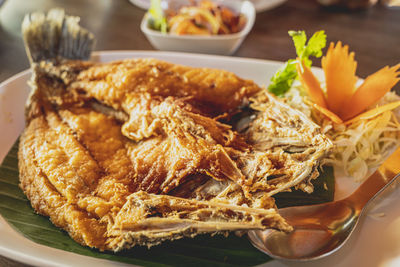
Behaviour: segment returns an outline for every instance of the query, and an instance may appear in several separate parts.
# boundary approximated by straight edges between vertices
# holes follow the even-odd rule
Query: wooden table
[[[256,22],[252,31],[234,56],[285,61],[295,56],[293,45],[287,34],[288,30],[298,30],[303,29],[310,34],[323,28],[328,36],[328,41],[334,41],[341,40],[345,43],[350,45],[351,50],[355,51],[358,64],[357,74],[361,77],[365,77],[385,65],[393,65],[400,62],[400,9],[389,9],[381,4],[366,10],[353,12],[340,10],[330,10],[320,7],[314,0],[290,0],[283,5],[272,10],[257,14]],[[37,10],[45,11],[53,7],[63,7],[68,14],[80,16],[82,24],[93,32],[97,38],[97,50],[154,50],[138,27],[145,12],[131,4],[127,0],[71,0],[67,1],[57,0],[7,0],[0,10],[0,82],[29,67],[28,61],[25,54],[20,32],[21,21],[25,13]],[[26,266],[4,258],[0,256],[0,266]]]

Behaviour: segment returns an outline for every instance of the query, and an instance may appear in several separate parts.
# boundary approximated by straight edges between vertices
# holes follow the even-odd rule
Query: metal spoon
[[[284,208],[279,210],[279,212],[295,230],[289,233],[280,232],[275,230],[260,230],[250,231],[248,235],[250,240],[255,247],[270,256],[277,259],[296,260],[304,261],[318,259],[333,253],[337,250],[346,242],[358,223],[360,217],[368,204],[388,186],[400,176],[400,147],[351,195],[345,199],[328,203],[316,205]]]

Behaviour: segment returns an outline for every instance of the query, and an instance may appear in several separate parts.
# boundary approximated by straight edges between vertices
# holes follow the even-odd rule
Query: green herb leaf
[[[279,69],[273,77],[272,76],[271,82],[268,88],[269,92],[270,92],[276,95],[282,95],[290,89],[293,83],[297,76],[296,65],[296,60],[290,59],[292,60],[287,61],[284,66]]]
[[[326,45],[326,35],[324,31],[319,31],[313,34],[307,43],[306,33],[303,31],[289,31],[288,34],[292,37],[296,51],[297,57],[305,63],[310,68],[312,64],[310,57],[313,56],[318,58],[322,56],[322,50]],[[272,77],[271,82],[268,88],[269,92],[270,92],[278,96],[280,96],[287,92],[291,87],[294,81],[297,77],[296,63],[297,61],[291,58],[282,68],[278,70],[276,74]]]
[[[150,8],[148,12],[149,16],[149,25],[154,29],[162,32],[163,33],[167,33],[167,20],[164,14],[161,4],[161,0],[151,0],[151,4]]]
[[[305,50],[306,46],[307,39],[305,31],[290,31],[287,33],[291,36],[295,46],[297,56],[300,57],[302,56]]]
[[[326,45],[326,35],[324,31],[317,31],[319,32],[314,33],[312,37],[309,40],[303,54],[300,58],[307,58],[311,56],[317,57],[318,58],[322,56],[322,50]]]

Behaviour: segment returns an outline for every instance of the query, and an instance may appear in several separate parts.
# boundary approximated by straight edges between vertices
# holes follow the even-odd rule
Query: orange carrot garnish
[[[357,76],[355,75],[357,63],[354,59],[354,52],[349,53],[347,44],[344,47],[340,41],[335,45],[331,43],[326,56],[322,58],[322,67],[325,73],[327,92],[327,103],[329,110],[337,114],[343,109],[343,105],[353,94],[355,90],[355,84],[357,80]]]
[[[311,106],[312,106],[321,113],[327,117],[332,121],[335,123],[339,124],[343,123],[342,119],[340,118],[335,114],[326,108],[323,107],[317,104],[311,102],[305,99],[305,103]]]
[[[373,118],[387,111],[393,110],[394,109],[400,106],[400,101],[395,101],[397,102],[392,102],[388,104],[369,110],[355,117],[350,120],[346,121],[345,124],[350,124],[358,120],[364,120]]]
[[[400,77],[400,64],[390,68],[387,66],[383,68],[371,75],[367,77],[363,83],[356,91],[345,106],[344,106],[340,115],[344,120],[351,118],[363,111],[367,108],[375,103],[391,90],[396,83],[400,80],[399,75]]]
[[[306,65],[299,61],[296,66],[299,78],[300,81],[305,89],[306,89],[308,94],[313,102],[318,105],[324,108],[328,107],[327,106],[323,90],[321,88],[320,83],[318,80],[311,71]]]
[[[354,52],[349,52],[348,46],[344,45],[339,41],[336,45],[331,42],[326,55],[322,59],[322,67],[325,73],[326,87],[326,96],[324,93],[319,82],[308,67],[302,61],[296,65],[299,79],[305,89],[313,102],[307,101],[311,105],[335,123],[341,123],[350,124],[360,119],[366,119],[375,117],[385,112],[396,108],[400,106],[400,101],[391,103],[368,111],[363,113],[362,112],[379,101],[382,97],[392,89],[400,79],[400,64],[392,67],[385,67],[373,74],[367,77],[360,87],[356,89],[355,85],[357,80],[356,71],[357,63],[354,59]]]

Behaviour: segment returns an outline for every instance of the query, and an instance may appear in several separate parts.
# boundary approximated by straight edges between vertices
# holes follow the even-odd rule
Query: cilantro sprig
[[[326,35],[324,31],[319,31],[315,32],[307,42],[307,37],[305,31],[289,31],[288,33],[292,38],[296,50],[297,58],[303,61],[306,66],[311,67],[312,63],[311,57],[316,57],[318,58],[322,56],[322,50],[326,45]],[[272,78],[270,84],[268,88],[269,92],[270,92],[278,96],[282,95],[288,91],[291,87],[294,81],[297,77],[297,72],[296,68],[297,60],[295,59],[291,59],[286,62],[284,66],[278,70]]]

